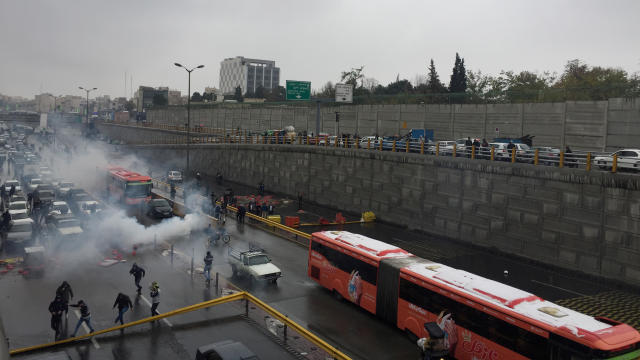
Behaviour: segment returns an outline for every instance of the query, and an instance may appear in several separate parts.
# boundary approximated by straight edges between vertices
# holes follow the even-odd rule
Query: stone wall
[[[269,189],[294,196],[301,190],[307,200],[356,213],[372,210],[380,220],[486,247],[491,247],[553,265],[635,284],[640,280],[640,178],[636,176],[534,166],[412,154],[303,146],[201,144],[191,146],[191,166],[211,176],[220,170],[227,179],[252,186],[262,178]],[[161,159],[169,166],[184,164],[185,145],[133,146],[134,153],[156,160]],[[101,130],[114,132],[109,136],[117,136],[117,127],[103,125]]]
[[[382,136],[406,133],[410,128],[424,128],[434,130],[436,140],[449,140],[471,136],[483,137],[490,139],[498,135],[502,137],[518,137],[528,134],[535,135],[534,144],[561,147],[568,145],[575,149],[606,151],[623,147],[640,147],[640,99],[623,99],[617,98],[606,101],[573,101],[561,103],[491,104],[479,104],[373,105],[322,106],[320,113],[320,131],[333,134],[340,133],[358,134],[364,136],[378,134]],[[191,112],[191,122],[193,126],[202,126],[223,129],[241,129],[253,131],[263,131],[269,129],[281,129],[291,124],[299,131],[316,132],[316,107],[225,104],[211,108],[193,108]],[[153,123],[185,126],[186,122],[186,109],[181,106],[149,111],[148,120]],[[340,112],[340,121],[336,124],[334,112]]]

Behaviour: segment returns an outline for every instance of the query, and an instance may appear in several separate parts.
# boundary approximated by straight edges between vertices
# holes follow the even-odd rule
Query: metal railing
[[[242,291],[229,295],[177,309],[157,315],[133,321],[125,324],[96,331],[92,333],[69,338],[63,340],[10,350],[12,356],[19,354],[66,344],[86,339],[119,330],[170,317],[227,303],[235,303],[239,311],[244,312],[243,316],[258,326],[266,328],[281,345],[285,346],[295,353],[304,354],[306,358],[320,360],[329,358],[341,360],[349,360],[349,357],[300,325],[290,319],[262,301],[249,293]],[[274,320],[268,323],[264,321],[268,316]]]
[[[327,136],[269,135],[252,133],[246,130],[194,127],[191,129],[190,144],[260,144],[283,145],[304,145],[326,147],[355,149],[373,151],[385,151],[423,154],[437,156],[464,157],[475,160],[500,161],[515,163],[527,163],[536,166],[552,166],[562,168],[580,168],[589,171],[595,168],[610,171],[614,173],[621,169],[640,171],[640,163],[620,162],[617,155],[606,154],[599,152],[573,152],[569,153],[544,151],[537,149],[528,150],[508,149],[498,146],[483,147],[450,145],[446,145],[439,142],[426,142],[414,139],[362,138]],[[134,126],[184,132],[184,134],[160,134],[139,142],[135,144],[183,144],[187,143],[186,134],[186,128],[178,126],[147,123]],[[598,158],[596,162],[596,156],[603,156],[607,159]]]

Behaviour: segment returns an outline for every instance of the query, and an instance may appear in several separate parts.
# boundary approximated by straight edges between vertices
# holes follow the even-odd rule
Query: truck
[[[262,249],[258,249],[250,248],[250,250],[244,251],[238,251],[228,247],[228,259],[232,269],[233,276],[240,275],[249,277],[252,282],[263,281],[267,281],[271,283],[276,284],[278,278],[282,276],[281,270],[271,262],[271,260]]]

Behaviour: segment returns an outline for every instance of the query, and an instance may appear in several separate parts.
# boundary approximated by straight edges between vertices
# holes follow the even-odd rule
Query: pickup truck
[[[253,249],[246,251],[235,251],[230,246],[228,252],[229,258],[229,262],[232,268],[232,272],[234,276],[239,275],[244,275],[249,277],[252,282],[264,280],[275,284],[278,278],[282,276],[280,269],[278,267],[271,263],[271,259],[261,250]]]

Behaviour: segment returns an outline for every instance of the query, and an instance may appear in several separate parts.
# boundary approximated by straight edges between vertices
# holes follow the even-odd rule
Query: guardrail
[[[497,146],[481,147],[470,146],[445,145],[440,142],[432,143],[417,140],[373,138],[340,138],[333,136],[321,136],[267,135],[251,133],[245,130],[235,130],[200,127],[192,127],[189,135],[191,144],[263,144],[286,145],[304,145],[325,147],[344,148],[372,151],[382,151],[414,153],[436,156],[463,157],[475,160],[494,161],[502,161],[514,163],[527,163],[536,166],[547,166],[581,168],[590,171],[595,167],[615,173],[620,169],[640,171],[640,159],[635,162],[620,158],[615,154],[607,154],[596,152],[574,152],[542,151],[538,149],[527,150],[509,149]],[[181,132],[185,134],[167,136],[159,135],[135,144],[187,144],[186,133],[186,127],[147,123],[134,125],[112,123],[119,125],[168,130]]]
[[[316,359],[325,359],[329,356],[334,359],[346,360],[350,358],[317,336],[249,293],[243,291],[229,295],[177,309],[164,313],[101,330],[88,334],[78,336],[54,342],[10,350],[10,356],[34,351],[70,343],[150,322],[202,309],[227,303],[244,301],[242,308],[245,317],[260,325],[265,323],[265,315],[271,316],[283,325],[274,329],[269,329],[270,333],[298,353],[305,353],[307,358]],[[307,341],[300,341],[300,337],[304,338]]]

